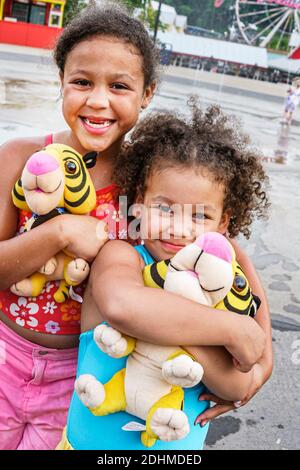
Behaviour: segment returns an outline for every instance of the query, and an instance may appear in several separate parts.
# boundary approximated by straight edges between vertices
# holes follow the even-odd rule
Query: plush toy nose
[[[46,152],[40,151],[31,156],[27,162],[27,168],[29,172],[36,176],[42,175],[51,172],[55,170],[59,167],[59,165],[55,158],[50,155]]]
[[[224,236],[216,232],[208,232],[203,235],[196,240],[196,245],[206,253],[213,255],[230,263],[232,262],[233,258],[232,250],[230,248],[229,243]]]

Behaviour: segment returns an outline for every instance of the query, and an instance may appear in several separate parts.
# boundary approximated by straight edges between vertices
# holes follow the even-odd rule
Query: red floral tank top
[[[68,335],[80,333],[80,319],[81,303],[77,301],[83,297],[85,285],[84,283],[74,288],[69,299],[63,303],[57,303],[53,296],[59,285],[59,281],[51,281],[46,284],[41,294],[37,297],[20,297],[15,295],[8,289],[4,291],[0,291],[0,309],[9,318],[21,327],[42,333],[57,335]],[[96,192],[97,196],[96,208],[92,211],[90,215],[107,222],[110,239],[126,238],[126,229],[120,217],[118,201],[118,189],[116,185],[111,185]],[[18,233],[22,234],[26,222],[32,215],[30,212],[20,211],[18,227]]]

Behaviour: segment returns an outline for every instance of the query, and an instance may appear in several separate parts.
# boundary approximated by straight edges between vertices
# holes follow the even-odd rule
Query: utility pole
[[[154,43],[156,43],[157,33],[158,31],[159,21],[161,10],[162,4],[162,0],[159,0],[159,4],[157,13],[155,22],[154,31],[154,38],[153,36]]]

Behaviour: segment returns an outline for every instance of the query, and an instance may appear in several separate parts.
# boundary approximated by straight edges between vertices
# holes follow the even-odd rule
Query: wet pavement
[[[250,403],[237,411],[224,415],[212,423],[205,448],[210,449],[300,449],[300,443],[300,373],[300,205],[300,109],[296,113],[293,125],[288,127],[281,124],[284,94],[287,88],[283,85],[270,87],[261,82],[249,83],[245,80],[230,82],[231,78],[194,72],[172,68],[166,75],[151,106],[152,110],[170,109],[185,113],[187,97],[192,94],[197,94],[200,102],[205,106],[211,103],[220,104],[227,112],[236,114],[242,121],[254,144],[262,150],[264,164],[270,178],[270,196],[272,204],[269,221],[256,221],[250,241],[240,240],[253,260],[268,294],[273,324],[273,343],[275,354],[275,368],[271,379]],[[60,129],[65,126],[60,110],[59,87],[55,70],[47,53],[41,57],[36,54],[11,53],[0,47],[0,144],[8,139],[17,137],[44,134]]]

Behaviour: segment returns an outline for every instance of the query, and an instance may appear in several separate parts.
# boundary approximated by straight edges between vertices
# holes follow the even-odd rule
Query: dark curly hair
[[[213,181],[224,184],[225,191],[223,211],[231,214],[228,230],[230,236],[234,237],[241,233],[248,239],[251,233],[250,226],[254,219],[266,217],[269,204],[265,189],[268,183],[268,179],[261,163],[260,153],[249,145],[249,138],[242,131],[239,121],[232,116],[228,116],[217,106],[210,106],[205,111],[198,107],[196,100],[192,99],[189,103],[191,111],[191,117],[178,116],[169,112],[150,114],[139,123],[122,149],[114,171],[114,180],[122,190],[122,194],[127,195],[129,207],[136,199],[137,195],[144,195],[147,188],[147,183],[152,172],[178,166],[195,168],[204,166],[209,172]]]
[[[143,60],[144,87],[147,87],[157,79],[159,74],[159,53],[143,24],[137,19],[133,18],[129,13],[125,7],[116,2],[107,1],[100,5],[93,3],[88,6],[79,13],[67,26],[58,39],[54,51],[54,59],[60,72],[63,73],[67,57],[71,50],[82,41],[89,40],[95,37],[102,36],[118,38],[128,44],[132,44],[136,48]]]

